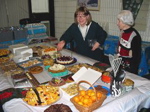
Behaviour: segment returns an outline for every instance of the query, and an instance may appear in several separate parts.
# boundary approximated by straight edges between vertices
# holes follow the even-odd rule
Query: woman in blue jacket
[[[75,11],[74,16],[74,18],[75,22],[69,27],[61,37],[57,47],[58,51],[62,49],[65,45],[67,43],[73,40],[75,41],[76,45],[76,52],[80,54],[91,58],[102,62],[103,60],[103,55],[104,55],[102,47],[105,40],[107,36],[107,34],[99,24],[93,21],[90,13],[86,7],[80,7]],[[88,42],[92,40],[94,40],[94,45],[93,43],[92,47],[89,47],[89,43]]]

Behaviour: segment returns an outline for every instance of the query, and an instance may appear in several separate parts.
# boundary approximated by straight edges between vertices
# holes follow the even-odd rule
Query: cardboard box
[[[9,30],[5,30],[7,31],[0,31],[0,42],[12,41],[13,39],[13,31]]]
[[[23,28],[19,30],[15,29],[14,32],[14,39],[17,40],[24,38],[27,38],[28,37],[28,33],[26,28]]]
[[[29,47],[24,44],[16,44],[14,45],[10,45],[9,48],[11,52],[15,54],[15,51],[19,49],[26,48],[27,48]]]

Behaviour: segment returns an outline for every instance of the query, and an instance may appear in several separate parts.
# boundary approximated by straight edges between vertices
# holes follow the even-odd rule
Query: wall
[[[108,22],[109,24],[109,34],[112,35],[119,36],[119,30],[116,24],[117,20],[116,19],[117,14],[121,11],[122,7],[122,0],[101,0],[100,5],[100,11],[90,11],[92,15],[94,21],[99,22]],[[61,38],[60,37],[69,26],[74,22],[74,17],[73,19],[74,13],[74,12],[76,9],[76,4],[77,0],[56,0],[54,1],[55,7],[55,34],[57,38]],[[140,35],[141,34],[143,42],[144,41],[150,41],[150,8],[149,6],[147,17],[147,23],[146,30],[144,31],[139,31]],[[145,0],[148,1],[149,3],[149,0]]]
[[[19,24],[19,20],[23,18],[27,18],[29,17],[28,10],[28,0],[0,0],[0,17],[2,17],[0,20],[0,27],[13,26],[18,26]],[[119,34],[119,30],[116,24],[116,17],[122,8],[122,0],[101,0],[100,5],[100,11],[90,11],[92,15],[94,21],[101,22],[108,22],[109,24],[109,34],[118,36]],[[55,8],[55,34],[58,39],[70,25],[74,22],[74,17],[73,19],[74,13],[74,12],[76,9],[76,4],[77,0],[54,0]],[[150,41],[150,5],[148,9],[148,13],[146,16],[146,20],[147,24],[146,25],[146,29],[143,31],[138,30],[141,35],[143,41]],[[150,2],[150,0],[143,0],[146,2]],[[141,13],[144,17],[145,16],[143,12]],[[7,18],[7,14],[9,17],[9,21]],[[140,18],[142,19],[137,21],[141,21],[144,19]],[[10,11],[8,14],[7,13],[7,11]],[[6,8],[5,3],[7,6]],[[7,10],[5,9],[7,8]]]
[[[28,18],[29,17],[28,6],[28,0],[0,0],[0,18],[1,16],[0,23],[0,27],[4,27],[15,26],[19,26],[19,20],[24,18]]]

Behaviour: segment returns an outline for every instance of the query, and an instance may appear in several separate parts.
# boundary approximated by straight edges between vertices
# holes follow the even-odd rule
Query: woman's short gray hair
[[[134,25],[134,20],[132,12],[128,10],[123,10],[118,14],[117,18],[123,22],[125,24],[132,26]]]

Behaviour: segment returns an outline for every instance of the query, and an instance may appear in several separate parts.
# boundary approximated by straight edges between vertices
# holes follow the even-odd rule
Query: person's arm
[[[58,51],[62,50],[65,44],[65,41],[63,40],[59,42],[57,46],[57,49]]]
[[[73,38],[73,33],[75,25],[74,23],[64,32],[65,33],[61,36],[60,41],[64,40],[66,43],[70,42]]]
[[[107,36],[106,30],[105,32],[102,27],[97,23],[96,34],[97,32],[97,41],[94,45],[92,49],[92,51],[93,51],[98,48],[100,48],[98,47],[103,45],[105,40]]]
[[[60,40],[60,41],[57,46],[57,50],[59,51],[62,50],[66,43],[71,41],[72,39],[73,23],[64,33],[61,37]]]
[[[106,38],[107,38],[107,34],[105,30],[103,30],[103,28],[97,23],[98,24],[97,27],[97,41],[100,45],[101,47],[104,43]]]
[[[141,38],[139,37],[134,37],[134,39],[132,41],[131,45],[132,53],[132,57],[133,55],[130,65],[130,72],[137,74],[139,65],[140,64],[141,56]]]

